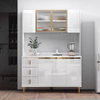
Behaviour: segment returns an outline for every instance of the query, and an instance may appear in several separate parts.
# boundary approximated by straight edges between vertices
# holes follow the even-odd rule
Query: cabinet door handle
[[[31,60],[29,60],[29,64],[31,65]]]
[[[29,74],[31,74],[31,70],[29,70]]]
[[[31,84],[31,78],[29,81],[29,84]]]

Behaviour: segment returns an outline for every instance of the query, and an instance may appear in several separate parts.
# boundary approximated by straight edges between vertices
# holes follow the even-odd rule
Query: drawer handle
[[[31,65],[31,60],[29,60],[29,64]]]
[[[29,70],[29,74],[31,74],[31,70]]]
[[[31,84],[31,78],[29,81],[29,84]]]

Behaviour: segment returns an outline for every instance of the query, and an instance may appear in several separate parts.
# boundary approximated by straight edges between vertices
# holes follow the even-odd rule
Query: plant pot
[[[38,55],[37,54],[37,49],[33,49],[34,56]]]

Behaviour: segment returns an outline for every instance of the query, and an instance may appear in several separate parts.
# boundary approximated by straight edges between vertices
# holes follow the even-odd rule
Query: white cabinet
[[[81,87],[81,59],[67,59],[67,87]]]
[[[52,87],[52,59],[39,59],[39,86],[42,87]]]
[[[53,76],[53,87],[66,87],[67,86],[66,82],[67,84],[67,66],[66,68],[67,60],[65,59],[61,59],[57,58],[59,59],[53,59],[53,74],[52,72]]]
[[[68,19],[67,17],[68,21],[68,33],[80,33],[80,11],[78,10],[68,10]]]
[[[22,57],[22,87],[79,87],[83,86],[81,84],[81,57]]]
[[[24,10],[23,13],[23,32],[26,33],[34,33],[35,31],[35,10]]]

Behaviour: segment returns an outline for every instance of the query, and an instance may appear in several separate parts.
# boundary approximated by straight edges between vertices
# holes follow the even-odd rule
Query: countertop
[[[21,57],[82,57],[78,54],[75,54],[75,56],[70,56],[66,53],[67,54],[63,53],[62,56],[56,56],[52,55],[55,53],[49,54],[51,53],[40,53],[42,54],[37,54],[39,55],[35,56],[32,54],[25,54]]]

